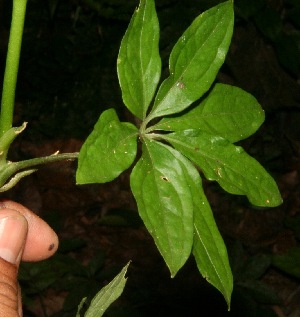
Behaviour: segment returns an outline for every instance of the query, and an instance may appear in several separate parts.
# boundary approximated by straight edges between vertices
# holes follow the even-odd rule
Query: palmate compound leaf
[[[193,200],[191,188],[194,184],[194,170],[190,169],[186,159],[178,152],[170,147],[156,141],[144,140],[142,157],[133,169],[130,179],[130,183],[132,191],[137,203],[140,215],[165,261],[173,277],[184,264],[191,253],[193,241]]]
[[[230,43],[232,35],[234,18],[232,0],[220,4],[206,11],[196,18],[179,39],[172,50],[169,63],[170,75],[161,85],[157,94],[152,111],[149,115],[149,120],[160,116],[177,113],[186,108],[201,97],[210,87],[225,59]]]
[[[232,144],[227,140],[203,131],[190,129],[191,130],[179,131],[162,136],[184,155],[200,167],[207,179],[217,181],[223,189],[232,194],[242,195],[246,195],[251,204],[258,206],[271,207],[277,206],[282,203],[282,199],[275,181],[257,161],[246,153],[240,146],[236,146]]]
[[[185,262],[191,251],[191,245],[193,240],[193,252],[199,269],[202,275],[223,294],[229,306],[232,289],[232,276],[229,264],[226,248],[214,221],[213,215],[202,188],[200,176],[194,165],[177,151],[164,144],[153,141],[145,141],[142,158],[135,167],[131,176],[131,187],[138,205],[139,212],[147,228],[153,237],[158,248],[165,260],[173,277]]]
[[[102,113],[92,132],[86,140],[81,149],[79,154],[77,171],[76,176],[76,184],[101,183],[109,182],[118,176],[132,164],[136,156],[137,148],[137,128],[133,125],[129,123],[120,122],[114,109],[109,109]]]
[[[159,53],[159,24],[155,8],[154,0],[141,0],[138,8],[135,12],[132,18],[129,26],[122,40],[117,63],[117,68],[120,86],[122,91],[122,95],[123,101],[127,108],[136,116],[141,119],[145,118],[148,107],[153,97],[160,78],[161,70],[161,61]]]
[[[164,118],[152,128],[156,130],[175,131],[181,131],[190,129],[201,130],[209,133],[213,135],[218,135],[232,142],[236,142],[246,138],[256,132],[265,119],[264,112],[257,100],[250,94],[237,87],[223,84],[216,84],[208,96],[197,106],[186,113],[176,117]]]

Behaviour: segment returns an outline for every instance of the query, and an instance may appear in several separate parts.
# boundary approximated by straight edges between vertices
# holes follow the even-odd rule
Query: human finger
[[[28,225],[28,233],[23,252],[22,259],[24,261],[39,261],[47,258],[53,255],[56,251],[59,243],[58,238],[55,232],[51,229],[49,225],[34,213],[27,208],[20,204],[9,200],[0,200],[0,214],[10,212],[7,210],[14,210],[20,213],[24,216],[27,221]]]

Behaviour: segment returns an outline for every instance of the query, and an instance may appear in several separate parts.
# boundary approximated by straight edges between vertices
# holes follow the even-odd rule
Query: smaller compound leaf
[[[168,131],[181,131],[191,129],[197,129],[208,132],[213,135],[217,135],[230,141],[235,142],[246,138],[256,132],[264,120],[264,112],[257,100],[250,94],[237,87],[223,84],[216,84],[208,96],[200,104],[183,115],[170,118],[164,118],[157,124],[153,128],[157,130],[160,129]]]
[[[101,317],[109,306],[121,295],[125,286],[127,279],[125,277],[129,264],[129,262],[121,271],[109,284],[104,287],[96,294],[92,300],[90,305],[84,316],[87,317]]]
[[[164,144],[153,141],[145,140],[143,147],[143,153],[141,158],[133,169],[130,180],[131,188],[137,203],[140,215],[171,272],[172,278],[184,264],[188,258],[191,252],[193,241],[193,206],[192,187],[194,186],[193,177],[194,170],[190,170],[190,164],[187,159],[174,149]]]
[[[199,181],[195,180],[197,187],[193,195],[195,207],[194,218],[194,237],[193,254],[200,272],[204,278],[222,293],[229,307],[230,307],[230,302],[233,286],[233,279],[231,271],[226,247],[217,227],[209,204],[202,189],[201,182],[199,186]]]
[[[80,151],[78,161],[78,167],[76,175],[76,184],[100,183],[109,182],[118,176],[132,164],[136,156],[137,148],[137,128],[133,125],[129,123],[120,122],[114,109],[109,109],[102,113],[92,132],[86,140]]]
[[[164,135],[164,138],[174,146],[178,150],[200,167],[207,179],[217,181],[223,189],[232,194],[242,195],[246,195],[252,204],[258,206],[274,207],[282,203],[282,199],[275,181],[257,161],[246,153],[241,147],[233,145],[229,141],[218,136],[214,136],[205,132],[197,130],[186,130]]]
[[[206,11],[196,18],[179,39],[172,50],[169,63],[170,75],[161,85],[158,92],[151,112],[149,118],[159,117],[165,115],[177,113],[186,108],[201,97],[208,90],[215,79],[216,75],[224,61],[230,44],[233,28],[234,15],[233,14],[233,1],[226,1]]]
[[[123,38],[118,56],[117,67],[119,81],[122,92],[122,97],[125,105],[134,115],[141,119],[145,118],[148,107],[153,97],[160,78],[161,68],[161,61],[159,53],[159,24],[155,8],[154,0],[141,0],[139,6],[136,10],[132,18],[128,28]]]

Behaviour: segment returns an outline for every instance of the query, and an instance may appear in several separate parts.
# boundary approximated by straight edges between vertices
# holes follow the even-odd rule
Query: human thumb
[[[17,275],[18,269],[25,243],[28,229],[28,225],[25,217],[15,210],[5,209],[0,211],[0,316],[13,317],[17,317],[21,316],[20,293],[17,280]]]

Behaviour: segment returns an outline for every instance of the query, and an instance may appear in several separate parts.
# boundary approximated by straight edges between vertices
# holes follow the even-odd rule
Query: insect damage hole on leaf
[[[183,89],[185,88],[185,84],[183,82],[183,78],[181,77],[176,84],[176,88],[177,87],[182,90]]]
[[[181,89],[183,89],[185,87],[184,83],[180,82],[179,82],[175,85]]]

